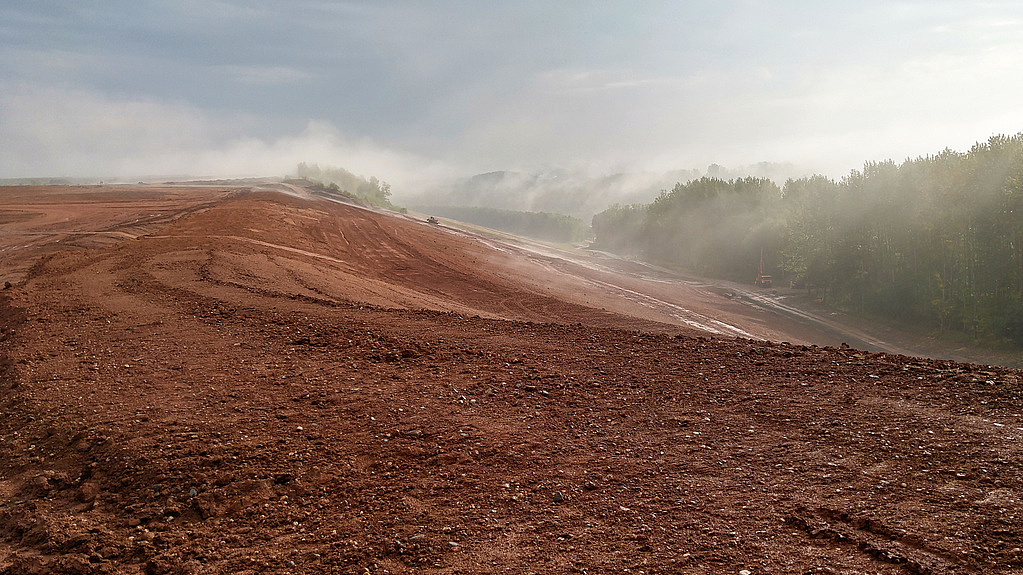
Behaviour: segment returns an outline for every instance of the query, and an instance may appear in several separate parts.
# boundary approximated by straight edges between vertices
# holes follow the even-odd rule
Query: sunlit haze
[[[100,177],[285,175],[300,161],[337,165],[394,182],[396,194],[423,181],[497,170],[581,170],[593,175],[780,162],[837,177],[869,160],[900,160],[1022,131],[1023,2],[846,2],[756,1],[536,2],[353,2],[124,1],[63,3],[11,0],[0,5],[0,177]]]

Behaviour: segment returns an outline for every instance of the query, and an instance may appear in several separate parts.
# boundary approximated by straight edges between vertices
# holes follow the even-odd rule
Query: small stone
[[[94,482],[84,482],[79,488],[76,494],[76,499],[81,502],[86,503],[94,501],[98,496],[100,492],[99,485]]]
[[[586,481],[583,486],[585,490],[589,491],[596,490],[597,488],[596,484],[591,481]]]
[[[738,573],[738,575],[752,575],[752,572],[748,570],[740,570]]]
[[[88,556],[79,553],[67,555],[61,562],[61,566],[65,572],[74,573],[83,573],[94,572],[94,568]]]
[[[39,496],[45,496],[51,489],[47,479],[44,475],[39,474],[26,481],[21,490],[21,493]]]
[[[289,560],[286,562],[286,566],[290,568],[291,567],[295,567],[296,565],[296,564],[293,560]]]
[[[189,495],[194,497],[195,496],[197,495],[197,491],[194,487],[189,489]]]
[[[556,503],[560,503],[564,501],[565,499],[564,495],[560,492],[556,492],[553,497],[553,501]]]
[[[459,543],[452,541],[450,542],[448,542],[448,544],[449,548],[453,549],[459,547]]]

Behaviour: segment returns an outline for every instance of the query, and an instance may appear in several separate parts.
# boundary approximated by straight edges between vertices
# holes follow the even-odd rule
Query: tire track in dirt
[[[60,252],[38,262],[26,282],[6,292],[27,316],[3,348],[19,372],[18,388],[0,394],[23,403],[0,423],[0,476],[19,503],[0,498],[0,572],[23,573],[341,572],[492,573],[529,569],[554,575],[621,572],[738,573],[854,573],[1013,574],[1023,568],[1019,488],[1023,466],[1020,372],[850,350],[702,336],[629,329],[626,317],[536,295],[535,282],[515,287],[515,278],[543,272],[536,264],[501,275],[506,258],[470,242],[442,242],[427,226],[365,225],[345,243],[330,228],[359,217],[340,207],[315,222],[292,211],[312,208],[256,194],[181,220],[156,237]],[[436,282],[434,288],[496,310],[519,297],[551,321],[527,323],[413,308],[385,308],[339,297],[362,292],[339,263],[230,237],[237,236],[338,259],[382,288],[389,282]],[[396,241],[395,250],[360,250],[361,241]]]
[[[908,537],[897,534],[881,522],[867,518],[851,518],[848,514],[826,509],[813,513],[805,509],[799,509],[785,516],[785,523],[803,531],[813,539],[827,539],[839,545],[848,545],[882,563],[900,566],[911,575],[932,575],[974,571],[979,567],[961,556],[954,556],[929,549]]]

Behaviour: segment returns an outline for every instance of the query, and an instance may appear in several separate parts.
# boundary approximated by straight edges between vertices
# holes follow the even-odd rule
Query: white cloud
[[[163,104],[147,101],[116,101],[97,93],[81,90],[22,85],[4,88],[0,95],[0,137],[5,143],[5,152],[0,160],[0,173],[12,176],[57,175],[106,175],[126,158],[157,154],[166,149],[186,149],[216,139],[215,126],[205,121],[202,113],[189,106]]]
[[[227,65],[213,67],[214,72],[221,73],[233,81],[245,84],[258,85],[268,85],[289,84],[311,79],[313,75],[295,68],[280,66]]]
[[[1023,60],[1023,8],[1012,2],[866,2],[856,6],[798,2],[703,1],[590,4],[583,9],[551,3],[473,4],[309,0],[295,3],[190,0],[186,3],[142,2],[118,12],[101,2],[65,9],[21,0],[6,9],[14,25],[0,24],[0,175],[262,174],[287,171],[296,160],[329,163],[399,182],[416,174],[446,172],[452,164],[468,171],[580,167],[590,170],[701,168],[712,162],[735,166],[765,161],[808,163],[841,173],[867,160],[930,153],[948,146],[961,149],[992,134],[1023,130],[1023,110],[1017,101],[1023,87],[1017,64]]]
[[[310,121],[293,134],[259,138],[246,135],[261,128],[257,119],[237,114],[223,115],[185,105],[148,101],[111,99],[95,92],[24,86],[0,90],[0,141],[6,142],[0,160],[0,177],[75,176],[114,178],[132,180],[146,176],[238,177],[243,176],[282,176],[293,171],[300,161],[343,167],[366,176],[375,175],[394,184],[396,193],[413,181],[450,175],[451,171],[447,165],[407,152],[387,149],[367,139],[348,139],[327,122]]]

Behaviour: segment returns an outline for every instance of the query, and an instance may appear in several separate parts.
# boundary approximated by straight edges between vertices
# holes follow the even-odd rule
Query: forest
[[[765,271],[775,277],[775,284],[805,288],[829,306],[867,316],[890,319],[950,337],[1023,347],[1023,133],[1012,136],[995,136],[963,153],[948,149],[936,154],[897,162],[870,162],[837,181],[820,175],[786,181],[782,187],[765,178],[716,179],[708,177],[677,184],[648,204],[615,205],[593,217],[594,247],[637,257],[710,276],[752,282],[763,256]]]

